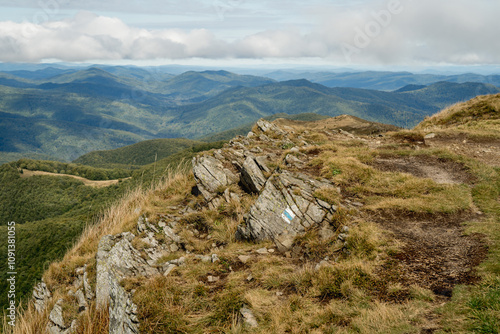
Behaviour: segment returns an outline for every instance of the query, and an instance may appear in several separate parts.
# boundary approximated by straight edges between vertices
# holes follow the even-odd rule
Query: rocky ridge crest
[[[319,190],[326,189],[340,194],[340,190],[330,181],[322,178],[307,168],[310,157],[302,152],[312,147],[291,128],[259,120],[254,130],[245,137],[239,136],[232,140],[222,149],[200,154],[191,161],[196,185],[192,192],[204,198],[204,205],[212,209],[217,209],[233,201],[239,201],[244,197],[254,197],[254,203],[237,229],[236,239],[253,242],[268,240],[274,242],[278,251],[284,255],[293,252],[294,238],[312,227],[319,227],[326,239],[342,231],[337,240],[341,245],[346,238],[348,227],[333,226],[333,215],[339,209],[316,194]],[[168,209],[177,214],[167,214],[157,223],[152,223],[145,217],[139,218],[135,233],[128,232],[105,236],[100,240],[96,258],[97,265],[95,283],[95,289],[91,288],[85,267],[77,268],[76,279],[73,285],[74,289],[68,292],[79,305],[79,312],[85,311],[91,301],[95,301],[98,308],[109,308],[110,325],[108,333],[139,333],[140,326],[136,306],[133,301],[134,290],[128,292],[122,285],[122,281],[127,278],[151,277],[155,275],[168,275],[179,266],[184,266],[187,258],[193,258],[203,262],[218,262],[217,250],[225,246],[212,243],[212,254],[194,254],[187,240],[180,236],[180,217],[196,214],[197,210],[187,206],[176,206]],[[55,334],[75,332],[76,320],[70,322],[63,318],[60,299],[50,312],[48,331]],[[33,293],[35,305],[40,313],[44,310],[51,296],[45,284],[40,282]],[[252,328],[258,325],[250,309],[244,306],[240,311],[242,321]],[[211,237],[194,228],[188,232],[203,239]],[[183,252],[183,256],[164,262],[160,261],[165,257]],[[257,254],[269,254],[275,250],[260,249]],[[317,267],[327,265],[329,259],[324,259]],[[217,281],[218,277],[209,276],[208,281]]]

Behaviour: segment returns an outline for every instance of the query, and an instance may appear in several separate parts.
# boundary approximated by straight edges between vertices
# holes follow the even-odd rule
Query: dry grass
[[[415,130],[428,132],[432,131],[437,132],[443,132],[447,134],[456,134],[457,131],[469,134],[474,137],[483,138],[500,138],[498,130],[500,123],[500,94],[494,95],[479,96],[467,102],[455,104],[430,117],[427,118],[416,127]]]
[[[73,282],[75,269],[87,263],[92,285],[92,273],[95,269],[95,258],[99,241],[103,236],[132,230],[136,223],[139,216],[145,213],[150,213],[160,209],[154,205],[161,197],[163,205],[177,204],[188,195],[194,182],[187,170],[178,169],[169,173],[155,185],[148,189],[144,190],[140,188],[131,191],[102,213],[102,217],[98,222],[86,228],[75,245],[64,257],[61,261],[51,264],[43,277],[50,291],[56,296],[64,296],[66,288]],[[38,315],[31,304],[17,316],[18,322],[15,328],[8,328],[10,334],[42,333],[47,323],[48,314]],[[87,324],[87,328],[94,328]],[[54,296],[52,300],[57,300]]]
[[[425,326],[429,313],[436,311],[436,296],[430,291],[417,286],[408,286],[380,273],[392,253],[403,247],[377,225],[370,222],[368,217],[372,210],[403,210],[426,213],[447,213],[468,210],[481,201],[481,196],[473,192],[488,193],[489,202],[497,190],[459,185],[443,185],[405,173],[383,172],[368,165],[380,152],[370,152],[364,142],[358,140],[330,143],[326,133],[309,134],[304,138],[318,145],[300,150],[310,157],[309,166],[335,183],[335,187],[317,189],[314,196],[340,207],[330,225],[337,233],[323,241],[318,229],[311,229],[303,236],[296,238],[293,251],[288,254],[257,254],[255,250],[262,247],[275,248],[270,241],[256,244],[235,241],[235,230],[256,198],[231,189],[241,197],[211,209],[206,208],[183,218],[176,231],[186,244],[186,249],[197,254],[218,254],[220,261],[214,263],[201,261],[194,256],[181,252],[164,257],[162,262],[185,255],[187,264],[178,267],[167,277],[159,276],[144,280],[124,280],[125,289],[136,289],[133,301],[137,304],[142,333],[413,333],[420,333]],[[103,235],[132,230],[139,216],[145,214],[153,220],[161,213],[169,212],[168,206],[197,202],[189,193],[194,180],[185,172],[173,173],[153,189],[133,191],[105,213],[99,223],[87,229],[81,239],[62,261],[51,265],[44,277],[50,288],[63,290],[71,281],[75,268],[87,263],[89,272],[95,270],[95,253],[98,242]],[[79,333],[103,333],[107,331],[107,315],[91,309],[79,317]],[[29,308],[20,318],[23,327],[7,333],[36,333],[36,328],[43,328],[47,314],[39,316]],[[489,308],[487,315],[497,315],[496,289],[477,298],[457,302],[461,311],[473,300],[477,309],[486,302]],[[258,329],[248,329],[242,322],[238,312],[243,305],[250,307],[259,323]],[[365,204],[360,212],[342,208],[347,197]],[[421,139],[422,131],[405,131],[400,137],[410,142]],[[337,240],[342,226],[350,227],[346,243]],[[465,313],[447,311],[450,317],[458,318]],[[320,268],[315,265],[328,256],[329,262]],[[250,261],[241,262],[238,255],[250,255]],[[201,238],[192,233],[194,228],[206,236]],[[491,219],[488,228],[494,228],[498,222]],[[422,150],[419,154],[437,154],[430,150]],[[493,210],[498,211],[498,203],[489,203]],[[491,265],[498,271],[498,261],[491,261]],[[210,282],[207,276],[218,277],[217,282]],[[296,141],[300,128],[291,138]],[[482,210],[488,214],[487,208],[483,205]]]
[[[109,333],[109,307],[97,308],[96,307],[95,303],[92,303],[87,311],[85,311],[82,317],[80,317],[79,325],[77,329],[76,334],[105,334]]]

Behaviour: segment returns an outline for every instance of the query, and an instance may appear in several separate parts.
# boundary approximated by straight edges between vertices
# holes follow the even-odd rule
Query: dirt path
[[[36,175],[40,175],[60,177],[67,176],[65,177],[70,177],[83,182],[86,186],[89,186],[98,188],[107,187],[111,185],[117,184],[120,180],[111,180],[99,181],[89,180],[85,178],[77,176],[66,174],[60,174],[41,171],[32,171],[24,169],[22,174],[20,174],[22,178],[26,178],[31,177]]]
[[[435,157],[421,155],[423,156],[393,157],[388,157],[376,159],[372,164],[374,167],[383,171],[400,172],[408,173],[420,178],[429,178],[440,184],[450,184],[473,183],[474,179],[467,171],[465,167],[458,163],[441,159]]]
[[[464,135],[458,135],[454,136],[448,135],[439,135],[434,138],[426,139],[425,144],[431,147],[446,148],[455,153],[473,158],[485,163],[496,167],[500,167],[500,140],[496,139],[477,141],[479,140],[472,140]]]
[[[464,213],[452,215],[410,215],[402,213],[394,212],[390,213],[382,213],[372,218],[384,228],[392,232],[395,238],[405,243],[400,252],[392,256],[392,267],[384,268],[397,273],[397,280],[407,286],[415,284],[433,291],[437,296],[451,297],[453,286],[460,284],[471,284],[477,282],[479,278],[475,275],[475,267],[483,261],[487,254],[487,248],[481,235],[464,235],[463,222],[481,218],[468,213]]]

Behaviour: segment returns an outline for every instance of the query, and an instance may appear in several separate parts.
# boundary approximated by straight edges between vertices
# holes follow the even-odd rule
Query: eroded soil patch
[[[478,234],[465,235],[462,223],[478,218],[469,213],[465,213],[450,215],[413,215],[395,212],[388,213],[376,213],[374,218],[382,227],[394,233],[395,238],[405,243],[400,252],[392,256],[391,265],[387,265],[385,269],[390,270],[392,275],[396,274],[398,281],[407,286],[415,284],[431,290],[438,295],[451,297],[453,286],[460,284],[473,284],[479,280],[474,268],[484,260],[487,254],[487,247],[482,236]]]
[[[500,167],[500,140],[496,139],[490,139],[476,140],[469,138],[465,135],[440,135],[435,138],[425,140],[425,143],[431,147],[446,148],[457,154],[464,155],[478,160],[489,165]]]
[[[372,166],[382,171],[391,172],[402,172],[411,174],[417,177],[426,178],[430,178],[440,184],[458,184],[465,183],[470,184],[474,182],[474,178],[462,164],[453,161],[441,159],[433,156],[422,155],[420,156],[394,157],[382,157],[375,160],[371,163]]]

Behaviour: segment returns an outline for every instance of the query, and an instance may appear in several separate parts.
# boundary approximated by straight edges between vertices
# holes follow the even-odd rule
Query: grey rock
[[[33,302],[36,310],[40,313],[42,313],[45,309],[48,301],[51,297],[51,294],[47,287],[45,283],[42,278],[42,281],[35,285],[33,292]]]
[[[245,325],[246,325],[251,328],[255,328],[258,327],[258,323],[255,317],[250,309],[246,307],[242,307],[240,310],[240,313],[243,319]]]
[[[350,138],[354,138],[352,139],[357,138],[354,135],[344,130],[340,129],[339,128],[339,133],[340,133]]]
[[[212,261],[212,257],[211,256],[197,255],[196,254],[195,258],[200,260],[205,263],[210,262]]]
[[[342,233],[338,235],[338,239],[341,241],[345,241],[347,239],[348,235],[343,233]]]
[[[294,155],[288,154],[285,158],[285,160],[286,164],[297,167],[301,167],[304,166],[304,162],[300,160],[296,157]]]
[[[220,261],[220,260],[217,254],[212,254],[211,258],[211,262],[214,263]]]
[[[268,166],[268,165],[271,161],[270,162],[271,158],[270,154],[265,156],[259,156],[255,157],[255,161],[259,167],[263,172],[271,172],[271,170]]]
[[[214,283],[219,281],[220,279],[220,277],[216,276],[209,275],[208,277],[207,275],[207,281],[210,283]]]
[[[255,252],[259,254],[268,254],[268,252],[267,248],[261,248],[255,251]]]
[[[427,134],[424,138],[425,139],[431,139],[436,138],[437,135],[434,133],[429,133],[431,134]]]
[[[163,274],[164,276],[168,276],[177,266],[174,264],[168,264],[165,269],[164,273]]]
[[[80,312],[83,311],[87,308],[88,304],[82,289],[80,289],[76,291],[75,296],[77,298],[78,302],[79,310]]]
[[[212,156],[199,156],[194,158],[193,159],[193,171],[198,188],[205,199],[209,202],[217,196],[217,192],[222,187],[226,187],[239,181],[239,177],[223,166],[223,164]]]
[[[110,296],[109,313],[109,334],[139,334],[139,326],[137,316],[137,306],[132,301],[132,296],[121,287],[119,281],[115,280],[110,280],[110,287],[112,292]]]
[[[263,150],[259,147],[255,147],[251,149],[250,148],[250,152],[258,154],[263,152]]]
[[[296,236],[291,234],[285,233],[282,234],[274,238],[274,241],[278,249],[281,253],[284,253],[292,249],[295,237]]]
[[[271,142],[271,139],[267,136],[265,134],[261,134],[259,137],[260,140],[264,142]]]
[[[63,300],[59,299],[54,306],[52,310],[49,315],[49,319],[52,323],[52,324],[56,326],[60,329],[66,329],[67,327],[65,324],[63,317],[63,311],[62,306]]]
[[[83,276],[83,286],[85,291],[85,295],[88,300],[92,300],[94,298],[94,294],[90,285],[87,272],[85,272]]]
[[[300,173],[291,173],[284,171],[270,177],[255,204],[251,207],[249,215],[245,222],[238,227],[236,237],[241,240],[252,240],[256,241],[269,239],[278,241],[278,237],[284,234],[291,238],[298,234],[304,233],[306,229],[312,226],[317,225],[324,221],[328,214],[331,210],[326,209],[319,205],[313,195],[314,191],[320,187],[334,186],[329,181],[319,181]],[[278,248],[282,251],[281,246],[277,244]]]
[[[263,187],[266,181],[266,179],[263,174],[261,170],[253,157],[247,157],[242,167],[241,174],[241,182],[247,191],[253,193],[259,193]]]
[[[99,243],[97,254],[96,297],[96,303],[98,308],[102,308],[109,304],[110,323],[109,332],[118,334],[125,333],[138,333],[138,326],[133,310],[137,308],[132,302],[131,296],[119,283],[126,277],[146,277],[158,274],[158,270],[152,267],[142,258],[140,253],[132,246],[131,242],[135,236],[129,232],[113,236],[109,235],[102,238]]]
[[[261,120],[257,121],[257,125],[260,130],[265,133],[267,133],[267,132],[276,134],[281,135],[285,135],[286,133],[285,131],[278,127],[278,126],[263,119],[259,119]]]

